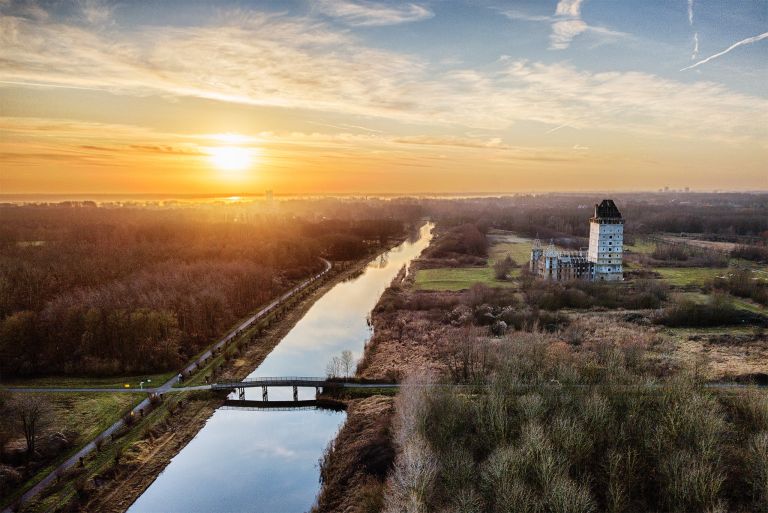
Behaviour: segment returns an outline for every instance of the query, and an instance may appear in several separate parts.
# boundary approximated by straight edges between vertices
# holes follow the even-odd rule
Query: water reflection
[[[314,500],[318,491],[318,475],[317,462],[323,448],[337,432],[344,419],[344,413],[320,410],[274,411],[239,411],[221,409],[213,415],[206,426],[172,461],[169,466],[128,511],[135,512],[297,512],[307,510]]]
[[[158,478],[129,510],[130,513],[165,512],[255,511],[272,513],[305,511],[310,508],[319,490],[317,462],[327,444],[335,435],[344,419],[344,413],[320,410],[274,411],[242,411],[219,409],[209,420],[204,428],[172,461]],[[338,284],[315,303],[260,366],[248,377],[267,376],[322,376],[330,359],[349,349],[359,359],[371,332],[367,317],[382,293],[403,265],[407,265],[430,243],[432,224],[422,226],[417,240],[409,240],[368,265],[363,273],[353,279]],[[269,389],[269,400],[292,400],[292,389]],[[261,400],[261,389],[246,389],[246,400]],[[315,390],[299,388],[299,399],[313,399]]]

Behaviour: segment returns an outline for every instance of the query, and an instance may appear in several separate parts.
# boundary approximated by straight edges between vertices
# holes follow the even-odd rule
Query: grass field
[[[525,243],[498,243],[490,247],[489,252],[489,262],[491,266],[497,261],[502,259],[509,255],[518,265],[527,263],[530,260],[531,242]]]
[[[0,386],[35,387],[68,388],[124,388],[127,383],[130,387],[138,389],[140,382],[145,381],[145,387],[158,386],[174,376],[174,371],[162,374],[144,375],[121,377],[93,378],[95,377],[75,377],[67,376],[59,377],[55,376],[39,378],[23,379],[17,379],[1,382]]]
[[[626,244],[624,246],[624,250],[634,253],[643,254],[649,254],[653,252],[656,248],[656,244],[646,239],[636,239],[636,243],[632,245]]]
[[[702,286],[717,276],[721,276],[728,271],[723,269],[696,267],[688,268],[654,268],[653,270],[661,275],[664,280],[671,285],[682,287],[694,285],[697,286]]]
[[[103,450],[93,452],[86,458],[84,469],[80,469],[82,475],[91,478],[100,472],[113,465],[117,448],[128,448],[133,443],[145,436],[147,428],[158,423],[168,416],[168,409],[163,405],[152,410],[137,422],[128,433],[113,442],[106,445]],[[47,495],[37,497],[26,506],[24,511],[35,512],[48,512],[66,503],[76,494],[74,486],[74,479],[66,479],[57,484],[53,485]],[[91,438],[97,433],[106,428],[111,422],[105,422],[104,424],[94,428]],[[102,397],[118,395],[122,397],[133,397],[140,400],[131,394],[98,394]],[[45,474],[42,470],[38,474],[38,479],[42,478]],[[52,465],[44,471],[49,473],[55,465]],[[125,411],[134,404],[124,406]],[[59,462],[66,458],[62,457]]]
[[[467,289],[476,283],[480,283],[490,286],[500,287],[513,286],[514,280],[504,281],[495,280],[494,276],[493,269],[489,267],[475,267],[473,268],[444,268],[419,270],[416,274],[415,279],[415,284],[418,289],[425,290],[454,291]],[[520,271],[516,269],[512,273],[513,277]]]
[[[768,308],[762,306],[753,302],[744,299],[738,298],[734,298],[733,301],[735,306],[742,309],[755,313],[759,314],[768,315]]]
[[[133,394],[111,393],[43,393],[34,396],[46,401],[52,406],[55,423],[52,427],[55,431],[77,433],[71,449],[63,453],[53,460],[46,466],[39,469],[35,474],[16,490],[15,496],[19,495],[34,485],[70,456],[120,418],[130,409],[141,401],[145,397]]]

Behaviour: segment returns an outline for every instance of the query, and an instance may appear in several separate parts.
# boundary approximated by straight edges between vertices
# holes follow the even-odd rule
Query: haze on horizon
[[[49,193],[223,193],[271,190],[281,193],[390,193],[561,190],[580,191],[673,188],[747,190],[768,188],[768,1],[719,2],[698,0],[653,0],[639,4],[606,0],[430,1],[403,3],[351,0],[263,2],[235,1],[178,1],[114,2],[91,0],[44,2],[0,0],[0,194]]]

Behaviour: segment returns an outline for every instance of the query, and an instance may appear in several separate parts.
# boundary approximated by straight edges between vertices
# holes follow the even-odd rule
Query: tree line
[[[2,377],[50,374],[108,374],[157,372],[175,369],[242,317],[291,287],[295,282],[322,269],[321,256],[336,260],[354,259],[403,232],[403,222],[382,209],[372,213],[380,218],[354,218],[354,208],[338,219],[303,219],[290,212],[238,222],[225,222],[207,208],[194,207],[163,209],[54,205],[0,206],[0,216],[4,220],[0,244],[0,371]]]

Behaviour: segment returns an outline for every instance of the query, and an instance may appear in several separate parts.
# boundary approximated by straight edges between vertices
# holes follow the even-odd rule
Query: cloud
[[[515,10],[508,10],[506,11],[502,11],[502,14],[508,18],[513,20],[517,20],[539,22],[551,22],[553,18],[551,16],[541,15],[531,15]]]
[[[640,72],[588,72],[565,63],[546,63],[506,59],[478,69],[466,67],[447,70],[407,54],[372,48],[346,30],[337,30],[315,19],[228,11],[200,25],[187,27],[155,25],[119,28],[106,32],[86,24],[63,20],[32,21],[18,16],[0,16],[0,74],[8,82],[95,89],[136,96],[151,95],[205,98],[246,105],[283,107],[386,120],[417,127],[434,126],[502,131],[522,122],[657,136],[741,141],[765,136],[755,111],[768,110],[767,100],[734,92],[721,85],[703,81],[691,85]],[[576,12],[573,4],[567,4],[566,12]],[[347,118],[351,131],[355,121]],[[136,137],[138,145],[147,141]]]
[[[428,19],[434,16],[433,12],[427,8],[413,3],[401,4],[392,2],[392,4],[360,0],[356,1],[350,0],[319,0],[314,7],[324,14],[339,19],[352,26],[382,26],[413,22]]]
[[[612,30],[605,27],[589,25],[581,19],[581,6],[584,0],[560,0],[557,5],[554,16],[532,15],[515,10],[501,11],[508,19],[536,22],[546,22],[550,24],[551,28],[549,49],[554,50],[562,50],[568,48],[575,37],[583,33],[589,33],[607,39],[612,39],[629,36],[626,33]]]
[[[504,143],[500,138],[485,139],[449,136],[410,136],[391,139],[393,143],[423,146],[430,146],[449,147],[463,149],[490,150],[503,153],[505,159],[512,160],[556,162],[577,160],[580,156],[559,148],[536,148],[515,146]]]
[[[114,6],[101,1],[102,0],[79,0],[79,5],[82,15],[87,22],[91,24],[101,24],[110,20],[113,12]]]
[[[710,56],[691,65],[683,68],[679,71],[683,71],[695,68],[722,56],[741,46],[752,44],[768,38],[768,32],[766,32],[761,34],[741,40],[733,44],[726,49]]]
[[[555,15],[560,16],[579,17],[581,13],[581,5],[584,0],[560,0],[557,5]]]
[[[561,20],[557,21],[552,24],[552,31],[550,37],[550,49],[562,50],[568,47],[573,39],[578,35],[586,31],[588,28],[587,24],[580,19],[570,19],[568,20]]]
[[[588,30],[588,25],[581,18],[581,6],[582,0],[560,0],[556,7],[555,16],[555,20],[552,24],[550,38],[550,49],[559,50],[567,48],[575,37]]]

